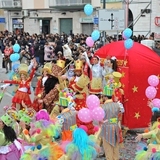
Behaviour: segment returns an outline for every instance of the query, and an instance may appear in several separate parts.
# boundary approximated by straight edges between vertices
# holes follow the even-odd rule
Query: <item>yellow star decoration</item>
[[[160,75],[158,73],[157,77],[160,79]]]
[[[138,119],[140,118],[140,113],[139,112],[135,113],[135,116],[134,117]]]
[[[126,85],[122,84],[122,88],[125,88],[125,86]]]
[[[128,62],[127,60],[124,60],[124,66],[126,66]]]
[[[133,92],[133,93],[138,92],[138,87],[135,86],[132,88]]]
[[[122,72],[122,77],[125,77],[125,72]]]

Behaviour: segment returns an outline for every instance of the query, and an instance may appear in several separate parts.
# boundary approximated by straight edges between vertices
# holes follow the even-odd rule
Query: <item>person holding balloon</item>
[[[20,80],[4,80],[6,81],[0,80],[0,84],[1,83],[18,84],[19,85],[19,89],[16,91],[15,95],[12,99],[12,106],[18,109],[18,110],[22,108],[22,101],[29,107],[31,107],[32,102],[31,101],[29,95],[30,93],[31,95],[30,87],[30,83],[33,77],[37,63],[35,59],[33,61],[34,63],[33,68],[30,75],[28,73],[28,66],[25,64],[20,64],[19,68]]]

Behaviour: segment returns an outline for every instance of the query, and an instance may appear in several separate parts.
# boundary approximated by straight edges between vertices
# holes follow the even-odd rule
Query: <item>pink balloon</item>
[[[151,86],[147,87],[147,88],[145,92],[147,98],[152,99],[156,97],[157,91],[155,87]]]
[[[87,107],[91,110],[95,109],[95,108],[100,106],[100,102],[99,98],[95,95],[91,95],[89,96],[88,96],[86,101]]]
[[[126,40],[127,39],[124,34],[125,33],[122,33],[122,37]]]
[[[160,99],[156,98],[152,100],[152,103],[154,107],[160,108]]]
[[[94,45],[94,41],[93,41],[92,37],[88,37],[86,40],[86,42],[87,46],[92,47]]]
[[[84,125],[81,125],[78,127],[82,129],[86,132],[88,132],[88,128]]]
[[[92,111],[92,116],[93,120],[100,121],[102,121],[104,119],[105,115],[105,114],[104,110],[100,107],[96,108]]]
[[[87,123],[92,121],[92,119],[91,114],[89,109],[85,108],[84,108],[80,110],[79,109],[78,116],[78,117],[82,122]]]
[[[150,77],[149,75],[148,81],[149,85],[154,86],[152,87],[156,87],[159,83],[159,78],[157,76],[153,75],[151,75]]]

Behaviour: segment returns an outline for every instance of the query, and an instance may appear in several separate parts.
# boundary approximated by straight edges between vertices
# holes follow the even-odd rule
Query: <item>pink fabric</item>
[[[14,145],[16,144],[12,144],[9,146],[11,150],[9,153],[5,154],[0,154],[0,160],[20,160],[21,155],[21,151],[17,149],[18,148]]]

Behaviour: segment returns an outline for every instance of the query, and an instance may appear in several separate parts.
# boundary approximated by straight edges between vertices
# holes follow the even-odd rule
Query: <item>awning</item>
[[[32,19],[45,20],[51,20],[53,18],[51,17],[31,17],[28,19]]]

